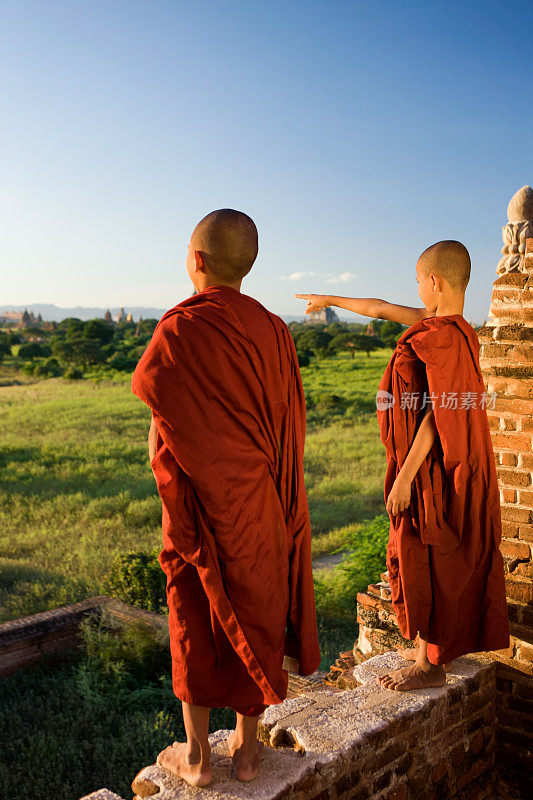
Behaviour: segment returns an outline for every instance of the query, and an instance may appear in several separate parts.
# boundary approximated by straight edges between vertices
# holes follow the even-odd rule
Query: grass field
[[[0,621],[51,608],[102,592],[102,579],[116,554],[156,548],[161,541],[160,504],[147,456],[148,409],[130,392],[129,375],[120,380],[69,382],[59,378],[0,387]],[[379,438],[374,402],[375,390],[391,352],[383,351],[353,359],[348,355],[319,361],[301,371],[309,404],[305,468],[313,531],[313,553],[316,557],[342,546],[346,537],[364,520],[384,512],[383,489],[385,454]]]
[[[4,365],[0,379],[0,621],[56,607],[104,591],[106,573],[116,555],[161,548],[160,504],[147,456],[148,409],[130,392],[129,376],[71,382],[59,378],[37,381],[20,376]],[[60,800],[72,800],[105,785],[127,798],[132,778],[143,765],[153,763],[158,752],[184,733],[181,711],[172,690],[169,648],[159,646],[130,626],[121,638],[87,624],[84,628],[85,648],[52,668],[46,661],[0,680],[0,700],[4,723],[0,746],[0,793],[15,800],[51,795]],[[344,650],[351,647],[356,636],[355,595],[384,568],[387,523],[383,497],[385,454],[379,435],[373,398],[391,351],[380,351],[354,359],[347,355],[319,361],[302,370],[308,408],[305,473],[312,523],[314,557],[343,548],[354,553],[336,568],[314,573],[323,670]],[[233,726],[234,716],[229,709],[212,711],[211,730]]]

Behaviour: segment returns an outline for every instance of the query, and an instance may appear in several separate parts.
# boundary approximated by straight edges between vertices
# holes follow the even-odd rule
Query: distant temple
[[[127,318],[122,305],[120,309],[120,310],[115,316],[114,321],[118,324],[122,322],[125,322]]]
[[[339,322],[339,319],[335,311],[334,311],[329,307],[324,308],[311,312],[306,318],[304,323],[311,324],[317,324],[328,325],[334,322]]]
[[[372,320],[367,326],[363,333],[365,334],[363,335],[375,336],[375,337],[379,335],[378,331],[376,331],[375,322],[375,320]]]
[[[39,327],[43,327],[43,320],[41,314],[36,315],[26,310],[23,312],[9,311],[5,310],[1,316],[0,314],[0,325],[9,325],[22,328],[27,328],[35,326]]]

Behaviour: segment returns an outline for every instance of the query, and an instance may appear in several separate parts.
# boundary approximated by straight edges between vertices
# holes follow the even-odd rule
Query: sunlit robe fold
[[[410,506],[391,519],[387,559],[393,607],[403,636],[412,640],[418,631],[428,633],[428,658],[432,663],[441,664],[466,653],[502,649],[509,646],[509,628],[503,559],[499,546],[501,539],[501,514],[496,470],[486,411],[487,397],[479,364],[479,343],[476,332],[460,314],[425,319],[409,327],[400,337],[379,386],[378,415],[381,439],[386,448],[387,464],[384,493],[385,501],[412,444],[421,421],[431,404],[438,433],[412,484]]]
[[[288,678],[283,656],[298,660],[300,675],[311,674],[320,664],[312,574],[310,521],[303,475],[305,424],[305,401],[294,343],[286,324],[254,299],[230,287],[210,286],[164,314],[132,378],[132,390],[151,408],[158,429],[157,452],[151,461],[163,507],[163,546],[158,559],[166,574],[174,693],[185,702],[212,707],[228,706],[251,716],[286,697]]]

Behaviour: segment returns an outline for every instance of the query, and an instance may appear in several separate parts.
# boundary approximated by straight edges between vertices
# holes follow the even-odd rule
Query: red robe
[[[310,521],[303,472],[305,400],[293,338],[284,322],[252,298],[230,287],[210,286],[165,313],[133,374],[132,391],[151,408],[158,430],[157,451],[151,463],[162,502],[163,546],[158,559],[166,574],[174,694],[185,702],[208,707],[228,707],[252,717],[286,698],[288,675],[283,656],[299,659],[299,675],[310,675],[320,663],[312,573]]]
[[[499,546],[501,539],[501,513],[496,470],[486,411],[487,398],[479,363],[479,342],[476,332],[460,314],[424,319],[410,326],[400,337],[379,386],[377,413],[381,439],[386,448],[387,464],[384,493],[385,501],[412,444],[421,421],[430,408],[423,398],[431,399],[438,435],[413,480],[410,507],[391,518],[387,557],[392,603],[402,635],[412,640],[418,631],[428,632],[428,659],[435,664],[442,664],[467,653],[507,648],[510,642],[503,559]],[[415,396],[419,401],[416,409],[412,407]],[[453,396],[454,392],[458,406],[453,409]],[[387,408],[387,393],[392,397]]]

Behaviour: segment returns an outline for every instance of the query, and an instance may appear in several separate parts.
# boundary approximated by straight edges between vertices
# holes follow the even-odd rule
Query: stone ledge
[[[80,800],[124,800],[120,796],[106,788],[103,788],[81,798]]]
[[[219,731],[211,736],[214,781],[203,790],[194,789],[159,765],[153,764],[141,770],[131,784],[137,798],[155,796],[159,800],[193,800],[201,792],[205,800],[242,800],[251,796],[264,800],[315,798],[351,798],[414,797],[414,787],[420,782],[441,787],[445,781],[449,797],[462,797],[461,792],[467,788],[477,793],[471,797],[491,797],[494,780],[493,733],[494,725],[495,663],[482,655],[456,659],[443,687],[407,692],[396,692],[384,689],[376,682],[377,675],[406,663],[397,653],[389,652],[369,659],[352,670],[359,686],[348,690],[330,689],[310,690],[267,709],[260,720],[260,737],[267,745],[257,779],[250,786],[235,780],[226,744],[227,731]]]
[[[142,769],[132,782],[132,790],[137,793],[137,797],[149,797],[155,795],[158,800],[190,800],[200,795],[207,800],[243,800],[252,796],[258,800],[272,800],[282,795],[284,791],[303,780],[314,771],[316,761],[312,758],[303,758],[292,750],[264,748],[263,760],[257,778],[251,783],[239,782],[233,775],[231,758],[227,748],[226,741],[230,731],[221,729],[209,737],[212,750],[211,758],[213,774],[213,781],[211,785],[202,789],[193,788],[169,771],[155,763]]]

